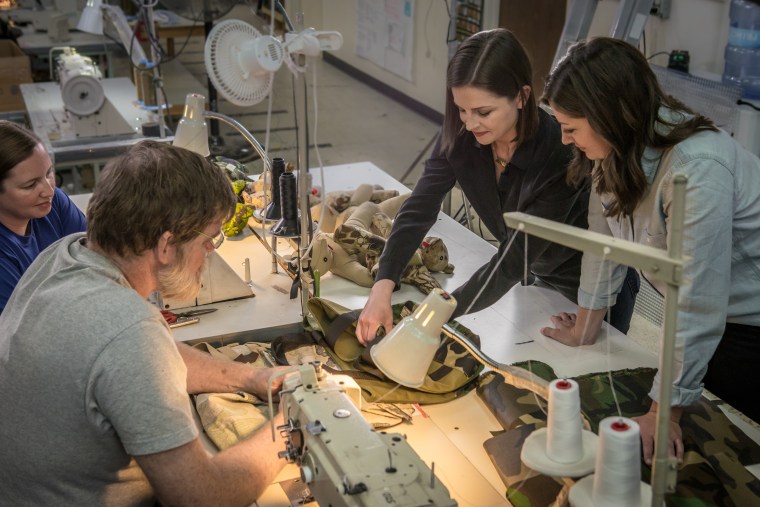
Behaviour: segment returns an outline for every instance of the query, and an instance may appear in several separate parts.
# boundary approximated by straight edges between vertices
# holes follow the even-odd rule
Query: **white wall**
[[[445,86],[444,80],[448,56],[446,40],[449,19],[446,4],[443,0],[413,0],[413,9],[414,28],[412,82],[406,80],[355,54],[357,30],[357,2],[353,0],[329,0],[318,2],[312,0],[303,2],[306,24],[312,26],[320,15],[314,10],[314,4],[321,3],[321,28],[327,30],[336,30],[342,33],[344,41],[342,49],[333,53],[334,56],[355,68],[385,83],[409,97],[439,112],[443,113]]]
[[[356,0],[303,0],[301,4],[304,12],[305,25],[320,29],[341,31],[345,44],[334,56],[365,73],[387,84],[411,98],[441,113],[444,108],[445,74],[448,57],[446,41],[449,21],[446,4],[443,0],[413,0],[414,16],[413,82],[409,82],[360,57],[355,54],[357,17]],[[670,20],[649,16],[646,27],[646,52],[648,56],[660,51],[670,51],[674,49],[688,50],[690,54],[690,69],[694,72],[707,72],[721,74],[723,69],[723,54],[728,32],[729,0],[672,0]],[[600,0],[590,31],[589,36],[608,35],[612,27],[620,2],[616,0]],[[498,19],[498,0],[486,0],[486,29]],[[660,56],[651,61],[661,65],[667,65],[667,56]],[[289,2],[288,9],[297,2]]]
[[[723,74],[723,56],[728,34],[730,0],[672,0],[670,19],[664,20],[652,15],[647,21],[645,31],[647,56],[663,51],[688,50],[690,55],[690,71]],[[620,3],[616,0],[604,0],[599,2],[590,30],[589,36],[608,35],[613,25]],[[657,56],[651,61],[659,65],[667,65],[667,56]]]

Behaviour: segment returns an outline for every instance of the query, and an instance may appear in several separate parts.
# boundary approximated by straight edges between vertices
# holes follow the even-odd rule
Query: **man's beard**
[[[207,264],[207,257],[201,268],[196,272],[192,272],[187,268],[188,262],[183,247],[177,247],[177,260],[173,265],[159,269],[157,276],[158,278],[158,288],[159,292],[163,298],[175,299],[182,301],[196,298],[201,288],[201,275]]]

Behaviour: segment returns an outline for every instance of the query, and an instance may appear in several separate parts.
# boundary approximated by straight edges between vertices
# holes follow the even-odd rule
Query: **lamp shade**
[[[90,33],[102,35],[103,33],[103,18],[101,10],[102,0],[87,0],[86,6],[84,8],[80,17],[76,28],[80,31]]]
[[[370,349],[370,354],[376,366],[391,380],[408,387],[418,387],[422,385],[436,351],[440,344],[441,327],[449,320],[457,304],[454,298],[442,289],[435,288],[425,299],[412,314],[401,320],[388,335]]]
[[[200,94],[192,93],[187,95],[183,115],[178,124],[173,143],[174,146],[182,147],[206,157],[210,154],[208,139],[208,131],[204,113],[205,107],[205,97]]]

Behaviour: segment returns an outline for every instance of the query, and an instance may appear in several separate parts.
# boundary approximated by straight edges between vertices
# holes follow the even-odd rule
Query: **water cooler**
[[[739,85],[742,89],[742,100],[754,104],[755,108],[760,108],[760,3],[748,0],[732,0],[729,13],[729,31],[728,40],[724,54],[725,62],[723,77],[723,83]],[[756,154],[760,154],[760,111],[748,105],[742,105],[739,109],[739,115],[737,129],[734,136],[744,147]]]
[[[747,0],[732,0],[729,13],[730,23],[728,41],[724,54],[725,62],[723,77],[724,82],[737,84],[743,87],[743,98],[750,99],[760,99],[760,4]]]

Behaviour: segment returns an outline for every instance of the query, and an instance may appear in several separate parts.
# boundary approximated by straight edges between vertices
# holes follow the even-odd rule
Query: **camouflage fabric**
[[[334,240],[350,254],[356,254],[362,264],[366,266],[366,257],[369,252],[377,255],[383,251],[385,244],[385,239],[367,229],[353,223],[350,220],[336,228],[333,236]]]
[[[441,272],[449,274],[454,273],[454,266],[449,263],[449,259],[448,250],[445,244],[441,238],[429,236],[424,238],[419,250],[423,264],[432,272]]]
[[[760,481],[746,470],[745,466],[760,462],[760,446],[732,424],[719,407],[720,402],[711,401],[703,397],[700,402],[686,409],[681,420],[681,425],[685,451],[683,464],[679,467],[676,492],[666,496],[666,505],[674,507],[724,506],[739,507],[760,505]],[[527,507],[547,505],[547,492],[561,494],[572,481],[567,479],[547,477],[527,468],[519,459],[524,439],[536,428],[545,426],[546,403],[529,392],[504,383],[501,375],[488,371],[480,380],[478,392],[506,431],[488,440],[484,445],[508,489],[507,495],[513,505]],[[611,373],[622,415],[628,417],[640,415],[648,410],[651,401],[647,395],[656,370],[648,368],[615,371]],[[575,377],[580,389],[582,411],[595,433],[602,418],[618,414],[610,386],[610,373],[604,372]],[[548,380],[557,378],[552,369],[544,363],[532,361],[517,364]],[[642,462],[642,480],[649,482],[651,476],[651,468]]]
[[[242,180],[248,180],[247,170],[246,166],[236,160],[221,156],[215,156],[210,159],[213,164],[220,168],[231,181]]]
[[[222,226],[222,230],[225,236],[235,236],[241,233],[248,223],[248,219],[253,215],[254,209],[251,205],[236,203],[236,210],[232,218]]]
[[[452,400],[466,393],[474,386],[479,375],[483,368],[460,344],[442,335],[442,342],[435,355],[423,385],[415,389],[402,387],[386,378],[374,365],[369,355],[369,350],[358,342],[355,333],[355,327],[359,312],[353,312],[331,301],[320,298],[313,298],[308,301],[309,319],[305,326],[309,331],[319,331],[325,338],[326,348],[342,373],[347,374],[354,378],[362,389],[364,399],[369,402],[382,401],[386,403],[414,403],[427,404],[440,403]],[[418,304],[411,302],[392,306],[395,323],[413,312]],[[479,347],[479,337],[463,326],[458,325],[458,330]],[[332,325],[340,318],[345,324],[336,328]]]
[[[349,218],[335,228],[332,239],[350,255],[354,255],[360,264],[368,268],[373,278],[378,268],[377,263],[384,249],[386,241],[385,236],[381,235],[382,231],[390,231],[391,220],[376,202],[369,201],[363,203],[355,209]],[[448,251],[442,239],[435,237],[426,237],[409,262],[403,272],[400,281],[417,287],[421,292],[428,294],[435,288],[441,287],[438,281],[432,276],[432,272],[454,273],[454,266],[448,262]]]

